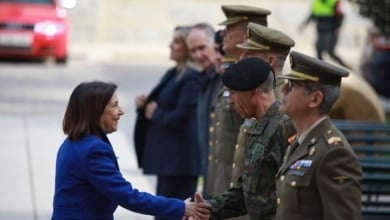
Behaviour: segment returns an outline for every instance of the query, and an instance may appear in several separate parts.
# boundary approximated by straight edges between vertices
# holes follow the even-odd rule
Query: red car
[[[53,57],[57,63],[67,63],[68,54],[69,22],[68,22],[66,9],[60,6],[59,0],[0,0],[0,58],[27,58],[40,59],[49,57]]]

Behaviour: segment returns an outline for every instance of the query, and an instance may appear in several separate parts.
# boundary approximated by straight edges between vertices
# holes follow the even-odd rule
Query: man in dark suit
[[[196,114],[197,102],[200,92],[200,73],[194,68],[189,56],[189,51],[186,45],[185,40],[190,30],[189,26],[179,26],[174,29],[173,37],[170,46],[170,59],[174,61],[176,65],[169,69],[164,75],[148,97],[141,95],[136,98],[136,102],[138,118],[143,118],[143,125],[141,120],[137,120],[137,125],[135,131],[135,139],[142,139],[135,143],[139,150],[138,154],[140,165],[142,166],[144,174],[153,175],[157,175],[157,181],[156,194],[159,195],[183,199],[190,197],[197,188],[198,178],[202,173],[203,169],[201,162],[202,152],[198,145],[197,128],[197,118]],[[162,219],[159,216],[155,219]]]
[[[279,111],[290,116],[297,131],[297,136],[287,150],[283,163],[276,176],[277,186],[277,204],[276,220],[334,220],[349,219],[357,220],[361,219],[361,189],[359,181],[362,177],[362,171],[356,155],[344,136],[332,123],[328,115],[340,92],[341,78],[348,76],[348,72],[342,69],[319,60],[297,52],[290,52],[291,73],[279,77],[289,80],[282,89],[284,96]]]

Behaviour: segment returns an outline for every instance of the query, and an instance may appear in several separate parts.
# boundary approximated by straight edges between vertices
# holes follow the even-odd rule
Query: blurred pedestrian
[[[230,66],[223,75],[223,82],[230,92],[229,101],[237,112],[238,111],[243,118],[255,118],[256,124],[250,132],[247,142],[247,146],[245,156],[245,166],[241,176],[235,185],[219,195],[207,200],[212,206],[212,212],[211,219],[218,219],[236,217],[248,214],[251,219],[258,219],[263,220],[274,219],[276,208],[275,181],[275,176],[283,160],[284,152],[288,145],[288,137],[294,134],[294,128],[289,126],[289,118],[279,113],[280,102],[275,99],[273,88],[274,84],[274,74],[269,64],[258,58],[253,57],[242,60],[237,63]]]
[[[153,174],[157,175],[157,185],[156,194],[171,197],[182,199],[190,197],[197,188],[198,178],[202,173],[201,155],[201,151],[198,144],[197,129],[197,119],[196,115],[197,101],[200,90],[200,72],[196,70],[190,60],[190,54],[185,42],[187,36],[190,29],[190,26],[179,26],[175,28],[172,40],[170,44],[170,59],[175,62],[175,66],[169,69],[163,76],[160,81],[147,97],[145,95],[141,95],[136,98],[136,104],[138,117],[144,117],[143,123],[147,123],[144,135],[136,129],[142,125],[136,125],[135,135],[137,135],[145,141],[142,153],[142,166],[144,174]]]
[[[217,60],[220,56],[218,50],[218,46],[215,42],[215,30],[209,23],[197,23],[191,27],[191,29],[186,41],[188,47],[193,61],[202,68],[201,77],[201,90],[198,99],[197,117],[198,119],[198,139],[202,152],[202,161],[204,181],[207,181],[207,161],[209,141],[210,136],[209,135],[210,113],[212,108],[212,101],[221,84],[221,78],[217,71],[216,66]]]
[[[125,113],[119,105],[119,101],[116,91],[117,87],[115,84],[96,81],[80,83],[73,91],[70,97],[63,121],[63,131],[67,136],[58,151],[56,162],[55,187],[52,220],[75,219],[113,219],[113,214],[118,205],[132,211],[144,214],[164,217],[170,219],[180,219],[184,216],[191,216],[198,218],[209,219],[209,207],[196,203],[152,195],[135,189],[130,182],[126,181],[119,170],[116,154],[106,134],[117,131],[119,118]]]
[[[279,111],[290,116],[297,131],[296,138],[288,149],[283,164],[277,174],[277,207],[276,220],[329,220],[350,219],[357,220],[361,219],[361,190],[360,181],[362,177],[362,171],[356,155],[344,136],[332,123],[328,115],[334,103],[339,96],[341,79],[349,74],[346,70],[337,67],[298,52],[292,51],[290,55],[291,73],[279,77],[289,80],[283,88],[284,97]]]
[[[344,62],[335,52],[336,46],[339,36],[340,30],[344,17],[344,13],[342,9],[340,0],[312,0],[312,6],[311,11],[309,15],[305,20],[299,27],[299,31],[301,31],[312,21],[316,21],[316,26],[317,38],[315,46],[318,59],[323,60],[323,54],[326,53],[335,61],[340,65],[347,68],[351,69],[351,67]]]

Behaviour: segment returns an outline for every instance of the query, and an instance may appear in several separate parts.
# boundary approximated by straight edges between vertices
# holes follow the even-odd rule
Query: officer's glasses
[[[303,87],[306,91],[310,93],[311,92],[318,90],[319,89],[317,89],[309,83],[303,81],[289,80],[287,82],[287,91],[290,92],[294,89],[293,88],[299,87]]]

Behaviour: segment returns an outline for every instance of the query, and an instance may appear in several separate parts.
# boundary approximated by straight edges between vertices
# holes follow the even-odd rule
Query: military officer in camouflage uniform
[[[297,130],[297,138],[288,148],[283,164],[277,174],[277,207],[276,220],[361,220],[361,192],[360,181],[362,177],[362,171],[356,155],[344,136],[332,123],[328,115],[340,92],[341,78],[349,75],[347,71],[309,56],[293,51],[290,55],[291,70],[289,74],[280,77],[289,81],[283,88],[284,97],[279,111],[290,116]]]
[[[250,135],[248,138],[244,170],[240,179],[233,187],[227,190],[222,194],[207,200],[212,205],[212,215],[211,219],[217,219],[234,217],[248,214],[250,219],[263,220],[273,219],[276,209],[275,182],[275,176],[277,171],[282,163],[282,159],[288,144],[287,137],[291,136],[295,131],[289,122],[289,118],[279,113],[280,102],[275,99],[273,90],[274,82],[274,74],[269,64],[258,58],[248,58],[230,66],[226,71],[222,78],[223,82],[230,92],[229,101],[240,114],[244,118],[256,118],[256,125],[249,131]]]
[[[241,57],[243,59],[251,57],[257,57],[269,63],[277,76],[281,75],[284,64],[290,50],[295,44],[294,40],[285,34],[277,30],[250,22],[248,25],[248,39],[244,42],[237,45],[238,48],[245,49]],[[245,155],[244,154],[246,145],[245,145],[247,137],[250,135],[249,132],[255,124],[255,119],[245,119],[244,123],[241,126],[236,145],[233,159],[232,178],[231,187],[238,179],[242,173]],[[281,88],[284,83],[282,79],[280,80],[277,79],[276,88],[274,89],[277,100],[281,98]]]
[[[210,115],[210,127],[209,156],[207,177],[205,187],[205,194],[208,196],[218,195],[230,187],[232,171],[232,164],[234,149],[237,139],[239,128],[243,120],[240,116],[231,106],[228,102],[229,92],[222,84],[213,101],[213,110]],[[267,17],[271,12],[265,9],[250,6],[240,5],[223,5],[222,9],[227,19],[219,24],[227,27],[222,31],[223,43],[223,50],[225,53],[223,60],[223,65],[225,68],[236,61],[236,60],[243,51],[243,49],[235,47],[237,43],[241,43],[245,41],[247,34],[247,26],[248,22],[254,22],[258,24],[267,25]]]

